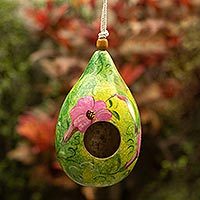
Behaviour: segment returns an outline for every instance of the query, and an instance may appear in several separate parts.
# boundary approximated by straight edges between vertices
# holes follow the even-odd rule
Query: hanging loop
[[[109,35],[109,33],[107,29],[107,23],[108,7],[108,2],[107,0],[103,0],[103,5],[101,18],[101,22],[100,33],[98,35],[98,39],[96,43],[96,45],[97,49],[102,50],[106,50],[108,47],[108,40],[106,39]]]
[[[108,0],[103,0],[103,5],[101,18],[101,22],[100,33],[99,32],[98,37],[99,39],[106,38],[109,36],[109,33],[107,29],[107,23],[108,7]]]

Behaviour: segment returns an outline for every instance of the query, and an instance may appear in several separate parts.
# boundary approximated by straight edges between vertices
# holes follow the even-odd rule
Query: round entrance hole
[[[106,122],[97,122],[93,124],[86,130],[86,131],[84,135],[84,144],[88,152],[92,155],[99,158],[106,158],[112,156],[118,149],[120,144],[120,140],[121,140],[119,131],[116,126],[115,127],[112,123]]]

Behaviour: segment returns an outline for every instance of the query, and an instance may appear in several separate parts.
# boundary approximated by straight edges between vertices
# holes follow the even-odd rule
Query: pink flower
[[[65,141],[69,140],[73,133],[73,132],[78,130],[83,133],[86,131],[89,126],[95,122],[100,121],[107,121],[111,119],[112,115],[110,111],[106,108],[106,103],[103,101],[100,100],[96,102],[92,96],[86,96],[86,97],[79,99],[77,104],[72,109],[70,112],[70,115],[72,122],[69,128],[65,134],[64,137],[64,141]]]

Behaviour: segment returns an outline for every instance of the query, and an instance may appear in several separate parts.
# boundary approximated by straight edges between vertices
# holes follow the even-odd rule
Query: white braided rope
[[[108,0],[103,0],[103,5],[101,19],[101,24],[100,33],[98,35],[99,40],[101,38],[105,38],[109,36],[109,33],[107,29],[107,22],[108,6]]]

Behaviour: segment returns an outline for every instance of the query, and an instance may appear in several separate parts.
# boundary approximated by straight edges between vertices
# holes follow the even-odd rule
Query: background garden
[[[95,43],[99,29],[99,25],[102,1],[98,0],[45,0],[0,0],[0,162],[0,200],[49,200],[53,199],[68,200],[191,200],[200,200],[200,0],[109,0],[109,50],[119,71],[135,97],[140,110],[143,130],[143,137],[140,157],[131,175],[120,183],[111,187],[99,189],[79,186],[69,179],[62,171],[56,160],[54,146],[55,127],[60,107],[65,97],[80,76],[95,49]]]

